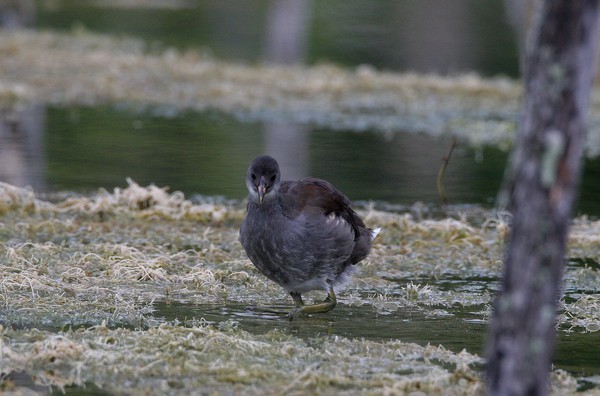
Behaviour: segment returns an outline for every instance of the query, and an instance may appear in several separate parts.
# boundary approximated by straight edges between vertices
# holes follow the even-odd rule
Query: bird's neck
[[[248,197],[248,211],[269,212],[280,209],[280,205],[278,196],[273,196],[265,197],[262,203],[259,202],[257,197],[251,196]]]

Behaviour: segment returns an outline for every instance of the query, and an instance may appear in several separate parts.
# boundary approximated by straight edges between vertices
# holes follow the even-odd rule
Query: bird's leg
[[[304,305],[300,293],[296,293],[294,292],[290,293],[295,302],[297,307],[290,315],[290,320],[295,318],[301,314],[322,313],[328,312],[334,308],[337,304],[337,300],[331,282],[328,282],[328,291],[326,299],[323,302],[309,305]]]
[[[290,294],[293,299],[295,303],[297,308],[300,308],[305,305],[302,298],[301,294],[298,292],[290,292]]]
[[[290,321],[299,316],[300,315],[305,304],[300,293],[296,292],[292,291],[294,292],[290,292],[290,294],[293,299],[295,303],[296,307],[293,311],[289,313],[288,317],[289,317]]]

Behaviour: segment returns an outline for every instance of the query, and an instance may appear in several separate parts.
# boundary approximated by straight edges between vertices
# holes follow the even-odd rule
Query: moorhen
[[[336,306],[336,298],[334,290],[342,285],[353,271],[354,265],[368,256],[373,240],[380,229],[370,230],[352,209],[350,200],[327,181],[315,178],[307,178],[297,181],[282,181],[278,163],[274,158],[265,155],[255,158],[247,171],[246,185],[249,192],[246,216],[240,228],[240,241],[252,263],[267,277],[287,290],[295,302],[296,308],[290,315],[291,319],[303,314],[328,312]],[[301,294],[311,290],[324,290],[328,295],[323,302],[310,305],[304,304]]]

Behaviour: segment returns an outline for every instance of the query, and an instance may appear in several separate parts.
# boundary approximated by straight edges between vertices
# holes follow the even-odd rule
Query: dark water
[[[73,110],[49,109],[47,115],[46,151],[47,155],[47,182],[49,190],[93,190],[100,187],[124,186],[126,176],[143,185],[154,183],[160,186],[167,185],[186,194],[222,195],[229,198],[243,198],[246,194],[244,180],[247,167],[254,157],[263,153],[270,153],[281,162],[283,177],[293,179],[308,176],[317,176],[331,181],[354,200],[377,200],[408,204],[418,201],[437,202],[436,178],[442,158],[451,144],[447,141],[438,141],[419,135],[398,134],[389,138],[374,132],[349,132],[297,127],[291,140],[276,135],[290,126],[240,122],[221,114],[206,114],[190,113],[168,118],[146,114],[142,115],[108,109],[82,108]],[[447,193],[452,202],[492,203],[501,180],[506,154],[490,149],[477,153],[465,147],[458,147],[447,172]]]
[[[440,165],[451,144],[449,140],[436,140],[424,135],[401,133],[386,135],[376,132],[335,131],[303,125],[277,124],[240,121],[220,113],[186,113],[169,116],[129,111],[110,107],[61,109],[37,105],[24,115],[15,131],[0,135],[0,155],[5,159],[11,159],[10,166],[0,170],[0,180],[19,185],[31,185],[38,191],[62,191],[95,192],[99,188],[126,187],[126,178],[130,177],[141,185],[155,184],[184,192],[189,198],[195,194],[224,196],[233,199],[245,198],[244,176],[248,165],[255,156],[268,152],[280,161],[284,179],[295,179],[308,176],[320,177],[330,181],[355,201],[380,201],[407,206],[419,201],[431,204],[440,204],[436,180]],[[445,187],[449,203],[493,206],[503,179],[507,153],[491,148],[473,149],[459,143],[453,154],[446,173]],[[578,212],[600,216],[600,160],[587,161]]]
[[[98,6],[98,2],[81,0],[37,1],[35,24],[37,28],[65,30],[81,27],[96,32],[137,37],[147,41],[149,49],[171,47],[201,50],[222,59],[246,62],[261,61],[265,58],[276,60],[282,58],[269,46],[274,40],[273,36],[283,36],[287,47],[281,51],[294,53],[294,60],[308,63],[329,62],[349,66],[368,64],[385,69],[448,73],[475,70],[485,75],[503,74],[516,77],[519,72],[517,35],[511,25],[510,12],[505,9],[504,0],[464,0],[425,2],[406,0],[346,0],[304,1],[297,7],[282,11],[305,16],[297,18],[280,15],[275,10],[276,2],[269,0],[215,0],[172,2],[173,7],[120,7],[114,5]],[[280,32],[271,29],[277,18],[284,18],[284,27],[297,23],[301,28]]]

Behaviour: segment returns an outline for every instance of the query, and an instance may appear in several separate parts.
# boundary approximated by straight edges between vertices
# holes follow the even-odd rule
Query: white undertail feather
[[[381,227],[377,227],[379,228],[376,228],[372,230],[371,231],[372,239],[376,239],[374,238],[380,233],[381,229]]]

